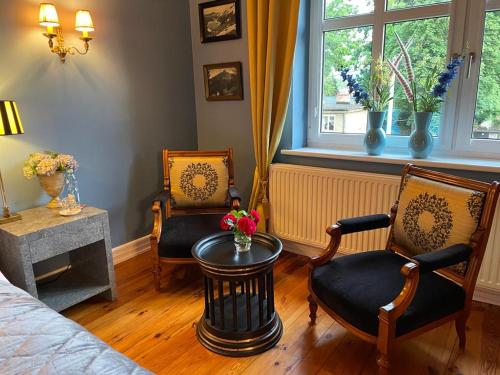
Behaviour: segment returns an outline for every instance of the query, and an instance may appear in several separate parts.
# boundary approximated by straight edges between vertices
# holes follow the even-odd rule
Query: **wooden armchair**
[[[464,349],[466,340],[465,326],[470,312],[474,288],[487,243],[500,190],[498,182],[486,183],[470,180],[407,165],[403,173],[399,196],[389,215],[374,215],[351,219],[340,220],[326,230],[332,239],[324,253],[310,261],[309,286],[309,300],[311,324],[315,323],[318,305],[343,326],[362,339],[377,345],[379,354],[377,360],[380,374],[390,374],[393,347],[399,341],[413,337],[450,321],[455,321],[460,347]],[[339,247],[342,235],[391,226],[389,238],[385,250],[367,252],[333,258]]]
[[[160,291],[161,263],[196,263],[191,255],[191,249],[194,243],[206,236],[220,231],[220,219],[230,210],[239,208],[241,197],[234,185],[233,156],[232,148],[220,151],[163,151],[164,181],[164,190],[154,199],[153,206],[154,223],[150,240],[153,257],[153,269],[155,288]]]

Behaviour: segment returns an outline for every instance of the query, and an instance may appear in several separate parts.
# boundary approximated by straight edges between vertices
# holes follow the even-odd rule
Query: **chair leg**
[[[455,325],[457,333],[459,340],[459,348],[463,350],[464,348],[465,350],[466,340],[466,324],[467,318],[462,313],[455,321]]]
[[[310,319],[310,326],[314,326],[316,322],[318,305],[312,296],[313,295],[309,295],[308,297],[310,313],[309,315]]]
[[[160,291],[161,270],[161,267],[159,263],[160,262],[156,262],[153,267],[154,282],[155,288],[156,291]]]
[[[383,353],[383,352],[379,350],[377,359],[377,363],[379,367],[378,375],[390,375],[391,373],[391,357],[389,353]]]

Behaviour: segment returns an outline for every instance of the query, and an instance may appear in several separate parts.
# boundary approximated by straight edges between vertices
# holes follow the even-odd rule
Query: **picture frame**
[[[240,0],[216,0],[199,4],[199,12],[200,34],[201,42],[204,43],[221,41],[241,38],[241,25],[240,4]]]
[[[241,62],[230,62],[226,63],[203,65],[205,89],[205,96],[207,101],[243,100],[243,90],[242,67]]]

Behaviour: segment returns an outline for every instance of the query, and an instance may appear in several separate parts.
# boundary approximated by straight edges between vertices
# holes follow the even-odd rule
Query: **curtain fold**
[[[247,0],[249,61],[252,119],[254,150],[256,165],[252,193],[250,200],[249,208],[257,210],[265,220],[261,220],[258,227],[259,231],[266,231],[269,214],[268,187],[269,167],[275,155],[281,138],[289,100],[291,84],[293,59],[295,50],[300,0]]]

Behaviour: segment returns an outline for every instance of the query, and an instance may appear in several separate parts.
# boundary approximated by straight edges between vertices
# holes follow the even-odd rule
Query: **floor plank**
[[[158,374],[287,374],[376,375],[376,348],[349,333],[319,309],[317,324],[313,327],[308,326],[307,281],[306,258],[286,253],[281,256],[276,267],[275,276],[276,308],[284,323],[284,334],[278,345],[267,352],[253,357],[239,358],[224,357],[206,350],[195,337],[196,325],[203,311],[203,288],[201,274],[197,266],[166,266],[162,280],[162,292],[155,292],[150,266],[150,254],[146,253],[117,265],[116,276],[119,299],[113,303],[96,297],[65,311],[64,315],[80,323],[93,333],[146,368]],[[395,374],[414,375],[426,374],[431,375],[444,374],[451,375],[500,374],[500,308],[484,304],[474,303],[471,316],[467,325],[467,346],[465,352],[459,349],[454,325],[450,323],[404,343],[397,348],[394,367]]]

